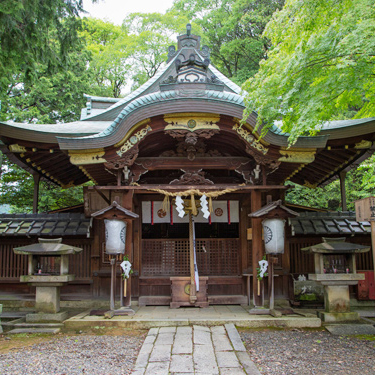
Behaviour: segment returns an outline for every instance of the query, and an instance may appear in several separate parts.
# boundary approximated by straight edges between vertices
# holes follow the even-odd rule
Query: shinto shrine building
[[[189,33],[178,37],[177,48],[170,46],[166,65],[149,81],[122,99],[88,97],[79,121],[64,124],[44,125],[3,122],[0,127],[1,151],[17,164],[34,175],[36,198],[38,194],[38,183],[42,178],[66,188],[90,181],[94,184],[84,188],[84,209],[80,212],[69,211],[49,214],[37,214],[37,198],[34,204],[34,215],[0,215],[0,293],[32,293],[31,287],[19,283],[19,276],[25,273],[26,262],[22,255],[13,255],[12,248],[36,242],[38,237],[63,237],[64,242],[85,249],[70,262],[77,279],[63,288],[62,293],[91,298],[109,295],[110,262],[105,250],[104,222],[91,219],[91,215],[115,202],[140,216],[127,226],[126,252],[133,266],[127,298],[144,305],[169,305],[172,301],[172,278],[191,276],[189,215],[179,217],[175,205],[176,196],[181,194],[186,206],[194,206],[196,260],[199,276],[205,279],[208,304],[246,304],[250,293],[255,304],[259,303],[259,296],[251,275],[256,275],[258,264],[264,253],[261,219],[249,217],[251,213],[260,209],[271,201],[283,200],[290,181],[313,188],[327,184],[339,177],[342,182],[345,174],[375,152],[375,118],[328,122],[317,136],[300,137],[294,145],[288,147],[288,136],[274,126],[261,138],[262,127],[255,131],[257,115],[253,112],[242,125],[244,98],[240,88],[221,73],[210,62],[209,48],[200,44],[200,37]],[[305,213],[287,222],[285,249],[275,266],[276,297],[290,298],[292,276],[312,271],[312,255],[299,252],[301,248],[321,241],[321,236],[345,236],[360,243],[369,243],[369,225],[355,222],[355,217],[339,213]],[[212,209],[211,215],[205,219],[198,203],[204,193]],[[359,254],[358,269],[373,269],[370,254]]]

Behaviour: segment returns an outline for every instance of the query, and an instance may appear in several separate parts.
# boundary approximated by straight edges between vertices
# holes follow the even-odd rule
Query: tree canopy
[[[370,117],[375,115],[375,82],[374,78],[375,68],[375,9],[373,0],[288,0],[284,8],[274,14],[263,35],[271,39],[272,47],[266,59],[261,62],[259,72],[247,81],[244,87],[248,92],[246,100],[247,114],[254,110],[258,113],[258,124],[263,123],[268,129],[277,121],[282,125],[282,129],[291,134],[290,142],[294,142],[299,135],[315,134],[325,121],[337,119]]]
[[[259,62],[265,57],[270,44],[268,38],[262,35],[266,25],[275,11],[282,8],[285,0],[176,0],[172,8],[188,15],[191,20],[201,29],[202,33],[194,29],[194,33],[202,35],[202,41],[210,47],[211,59],[216,67],[235,82],[241,84],[259,70]]]

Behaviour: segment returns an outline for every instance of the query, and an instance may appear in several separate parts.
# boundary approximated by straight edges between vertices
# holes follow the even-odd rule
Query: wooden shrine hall
[[[257,275],[258,261],[263,258],[262,219],[248,216],[272,201],[283,200],[290,181],[313,188],[327,184],[338,178],[343,182],[345,173],[373,154],[375,147],[375,118],[328,122],[317,136],[300,137],[294,145],[288,148],[288,136],[274,125],[261,139],[262,127],[254,132],[257,115],[253,112],[243,124],[244,98],[240,88],[217,70],[210,62],[209,48],[200,44],[200,36],[192,35],[188,27],[186,35],[178,36],[177,47],[169,47],[168,60],[155,76],[135,91],[121,99],[88,97],[79,121],[64,124],[44,125],[4,122],[0,126],[0,149],[12,161],[33,174],[35,183],[34,215],[16,215],[2,215],[0,219],[1,253],[1,292],[17,291],[25,293],[28,287],[17,282],[26,263],[8,249],[36,242],[39,236],[64,237],[64,242],[83,247],[84,251],[71,262],[77,275],[75,282],[63,287],[63,291],[89,297],[107,296],[109,292],[110,262],[105,250],[104,221],[90,219],[92,214],[115,202],[140,217],[128,223],[125,250],[134,271],[127,284],[127,301],[137,301],[141,305],[168,305],[173,302],[174,280],[189,279],[181,288],[191,297],[195,272],[199,274],[200,290],[195,299],[187,299],[187,305],[224,304],[247,304],[249,293],[256,305],[261,303],[252,275]],[[84,212],[52,214],[40,220],[37,207],[38,185],[41,178],[66,188],[92,181],[93,185],[84,187]],[[292,238],[291,226],[286,225],[286,248],[275,266],[275,292],[277,297],[289,298],[291,269],[300,247],[307,246],[306,234],[300,233],[297,241]],[[359,228],[353,241],[368,241],[368,232]],[[184,213],[180,217],[175,204],[182,197]],[[353,236],[349,231],[332,231],[333,236]],[[195,262],[192,256],[192,220],[194,224]],[[210,216],[205,215],[201,200],[204,194]],[[309,242],[321,243],[321,237],[317,236]],[[365,267],[372,270],[371,258]],[[307,264],[310,255],[302,254]],[[305,271],[294,268],[295,273]]]

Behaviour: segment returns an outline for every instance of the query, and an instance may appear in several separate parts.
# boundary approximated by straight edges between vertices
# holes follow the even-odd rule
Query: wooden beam
[[[257,271],[257,267],[260,267],[258,262],[262,259],[263,255],[262,232],[262,219],[256,218],[252,218],[251,223],[252,221],[252,263],[253,283],[253,301],[255,306],[261,306],[263,301],[262,300],[262,296],[258,295],[257,278],[256,280]],[[251,193],[251,210],[252,212],[256,211],[262,207],[261,194],[260,190],[253,190]]]
[[[101,190],[96,187],[98,186],[93,186],[92,188],[101,196],[108,205],[109,205],[113,202],[110,202],[110,201],[104,194]]]
[[[161,157],[157,158],[138,158],[135,163],[130,169],[135,169],[139,166],[142,166],[149,171],[158,170],[201,169],[218,169],[235,170],[241,165],[249,163],[249,168],[251,165],[252,159],[244,157],[197,157],[193,160],[189,160],[188,158],[174,157]]]
[[[272,190],[286,190],[290,188],[290,186],[278,185],[249,185],[227,184],[218,184],[216,185],[158,185],[122,186],[89,186],[88,189],[95,189],[96,191],[103,190],[134,190],[135,193],[139,191],[148,191],[151,193],[156,193],[151,190],[159,189],[157,190],[177,191],[184,191],[192,189],[196,189],[202,191],[206,191],[232,189],[236,189],[235,193],[247,193],[252,190],[255,190],[265,192]]]

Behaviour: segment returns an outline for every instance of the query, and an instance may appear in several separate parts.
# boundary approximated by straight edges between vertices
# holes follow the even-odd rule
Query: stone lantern
[[[32,286],[36,286],[35,314],[29,314],[25,317],[27,322],[56,321],[64,321],[67,317],[67,312],[60,312],[60,287],[75,279],[75,275],[69,274],[69,255],[80,253],[83,249],[60,243],[62,238],[52,239],[44,239],[40,238],[38,243],[12,249],[15,254],[28,255],[28,275],[22,275],[19,281],[28,283]],[[55,264],[60,265],[59,269],[48,267],[50,269],[43,269],[41,261],[44,258],[47,264]]]
[[[323,238],[323,242],[315,245],[300,249],[303,251],[307,251],[314,254],[315,274],[308,274],[309,280],[313,280],[321,283],[324,287],[324,295],[325,311],[319,314],[320,318],[326,322],[334,322],[360,320],[359,314],[355,312],[350,312],[350,304],[349,285],[357,285],[359,280],[364,280],[365,276],[356,272],[356,267],[355,254],[369,251],[370,247],[352,243],[345,242],[345,238]]]

